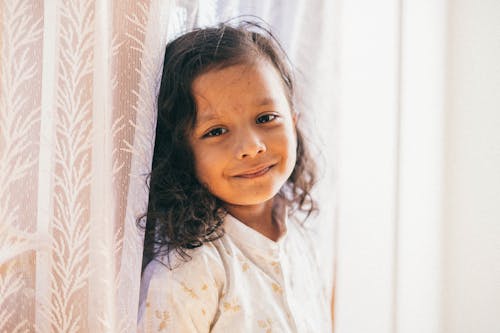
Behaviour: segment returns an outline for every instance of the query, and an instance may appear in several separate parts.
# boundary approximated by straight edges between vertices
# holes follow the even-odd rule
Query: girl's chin
[[[267,203],[275,197],[278,192],[278,191],[274,192],[274,191],[270,193],[251,196],[246,196],[245,200],[236,200],[239,198],[235,197],[229,198],[226,200],[222,199],[227,205],[234,206],[257,206],[262,205]]]

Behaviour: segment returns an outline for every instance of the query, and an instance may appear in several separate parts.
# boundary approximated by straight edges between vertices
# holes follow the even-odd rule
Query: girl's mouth
[[[269,165],[260,168],[255,171],[243,173],[236,176],[236,177],[245,178],[254,178],[259,177],[267,173],[274,165]]]

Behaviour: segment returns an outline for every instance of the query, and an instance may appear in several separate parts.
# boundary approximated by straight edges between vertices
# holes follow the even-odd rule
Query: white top
[[[192,259],[185,263],[173,256],[172,271],[158,261],[152,261],[146,268],[142,279],[139,315],[139,332],[219,332],[223,333],[234,332],[298,332],[331,333],[330,298],[331,292],[327,291],[319,274],[319,270],[312,242],[306,229],[290,218],[286,222],[286,234],[276,242],[269,239],[228,214],[223,223],[226,233],[222,238],[189,251]]]

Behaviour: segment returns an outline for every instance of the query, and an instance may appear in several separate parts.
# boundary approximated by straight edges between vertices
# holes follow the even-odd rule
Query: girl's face
[[[292,114],[279,73],[269,62],[261,60],[252,65],[235,65],[223,69],[210,71],[201,75],[194,80],[192,88],[197,108],[197,115],[195,127],[190,137],[190,143],[194,154],[196,174],[200,182],[206,186],[211,193],[229,205],[255,205],[263,203],[274,197],[292,173],[296,160],[296,145],[295,118]]]

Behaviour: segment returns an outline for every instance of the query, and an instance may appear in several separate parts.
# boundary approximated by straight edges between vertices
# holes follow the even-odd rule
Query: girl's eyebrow
[[[256,97],[255,104],[255,105],[260,106],[271,105],[275,105],[276,103],[276,102],[273,98],[269,97],[265,96],[267,97],[257,98]]]
[[[208,101],[203,95],[204,94],[195,94],[197,98],[199,98],[203,99],[207,101],[208,105],[205,105],[205,107],[199,110],[197,105],[196,123],[195,126],[197,126],[206,122],[207,122],[221,118],[220,114],[212,107]]]
[[[197,120],[197,122],[196,120],[197,125],[216,120],[220,119],[221,117],[218,113],[211,111],[207,111],[209,112],[203,112]]]
[[[210,108],[211,109],[205,109],[205,112],[200,112],[202,113],[197,120],[197,125],[212,121],[221,119],[222,117],[221,115]],[[275,105],[277,104],[276,100],[271,97],[266,96],[264,97],[259,97],[255,99],[254,105],[259,106],[270,106]]]

